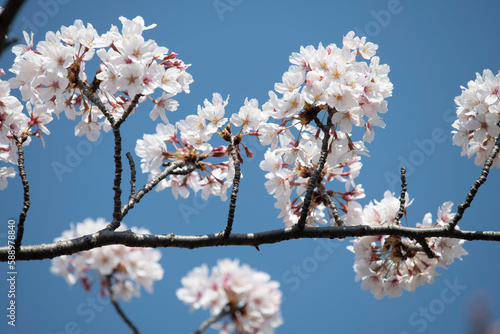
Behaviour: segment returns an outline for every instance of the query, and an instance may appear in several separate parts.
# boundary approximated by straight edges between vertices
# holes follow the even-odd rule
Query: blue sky
[[[338,43],[350,29],[363,34],[380,46],[376,54],[391,67],[390,78],[394,85],[393,97],[389,98],[388,113],[382,116],[388,127],[377,130],[374,142],[368,145],[371,157],[362,159],[364,165],[357,182],[362,184],[367,195],[361,205],[373,199],[381,199],[385,190],[399,191],[399,183],[392,182],[403,162],[407,169],[409,195],[416,200],[407,211],[410,226],[421,221],[426,212],[436,215],[437,207],[447,200],[460,204],[480,170],[472,161],[460,156],[461,147],[452,146],[450,133],[455,107],[453,99],[476,73],[488,68],[498,73],[500,44],[496,35],[500,3],[491,1],[342,1],[264,1],[260,0],[140,1],[77,2],[73,0],[27,1],[10,34],[22,36],[22,29],[36,29],[35,42],[42,40],[45,32],[69,25],[76,19],[92,23],[99,33],[107,31],[111,24],[121,26],[118,17],[143,16],[147,24],[158,23],[145,36],[174,51],[187,63],[194,78],[190,94],[179,94],[180,109],[168,117],[172,122],[196,112],[196,107],[215,92],[230,96],[227,113],[237,112],[246,97],[258,99],[261,106],[268,99],[267,95],[289,66],[288,56],[302,46]],[[121,305],[143,333],[190,333],[209,315],[200,310],[193,313],[174,296],[182,278],[193,267],[206,263],[211,267],[221,258],[238,258],[255,269],[268,272],[274,280],[280,281],[285,298],[282,308],[284,323],[276,333],[467,333],[467,312],[469,301],[480,293],[491,295],[493,302],[493,319],[500,319],[500,300],[498,244],[485,242],[468,242],[464,247],[470,254],[452,265],[430,285],[419,287],[415,293],[404,292],[402,298],[377,300],[354,282],[353,255],[345,249],[350,240],[326,242],[310,240],[296,240],[279,244],[261,246],[259,252],[249,247],[226,247],[192,250],[162,249],[165,278],[156,284],[153,296],[144,291],[141,298]],[[32,204],[26,223],[24,244],[49,243],[73,222],[82,222],[86,217],[112,219],[112,134],[104,135],[102,141],[89,145],[85,138],[73,136],[75,123],[63,118],[50,124],[52,135],[45,137],[46,149],[37,141],[26,150],[27,172],[30,182]],[[18,263],[18,325],[14,331],[2,320],[0,330],[14,333],[129,332],[108,301],[97,300],[92,308],[97,289],[85,294],[79,284],[69,288],[65,281],[49,272],[50,260]],[[213,197],[206,203],[199,198],[175,201],[169,190],[148,196],[126,216],[127,226],[144,226],[154,233],[199,234],[216,232],[224,228],[228,204]],[[265,150],[257,150],[254,159],[245,160],[234,229],[236,233],[263,231],[282,227],[273,199],[264,189],[264,173],[257,168]],[[500,172],[495,168],[459,226],[464,230],[498,230],[498,216],[494,207]],[[21,207],[22,191],[20,180],[9,180],[9,187],[0,194],[0,235],[4,244],[8,218],[18,216]],[[149,120],[150,105],[145,105],[123,126],[124,150],[133,152],[136,140],[146,133],[153,133],[156,123]],[[70,151],[88,148],[88,153],[60,182],[52,166],[54,162],[64,163]],[[0,60],[0,67],[8,70],[14,57],[5,52]],[[6,305],[7,286],[3,278],[0,282],[1,305]],[[318,246],[330,255],[326,259],[317,257]],[[144,184],[147,176],[139,174],[138,185]],[[187,208],[193,214],[186,218],[180,213]],[[301,268],[304,275],[294,274],[294,268]],[[222,12],[215,8],[221,3],[226,4]]]

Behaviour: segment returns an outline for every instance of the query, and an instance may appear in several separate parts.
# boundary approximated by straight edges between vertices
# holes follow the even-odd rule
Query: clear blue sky
[[[36,29],[35,42],[43,38],[45,32],[72,24],[75,19],[91,22],[100,34],[107,31],[111,24],[120,26],[118,16],[143,16],[146,24],[157,23],[157,27],[144,35],[173,50],[187,63],[193,64],[189,71],[194,78],[190,94],[179,94],[180,110],[168,116],[172,122],[195,112],[197,105],[217,91],[224,97],[230,94],[228,113],[237,112],[246,97],[258,99],[260,106],[268,99],[268,92],[288,68],[288,56],[302,46],[334,43],[341,44],[342,36],[352,29],[364,33],[379,46],[377,53],[382,62],[390,65],[394,90],[385,115],[386,129],[377,129],[375,141],[368,145],[372,158],[363,158],[363,170],[357,181],[363,185],[367,195],[361,205],[372,199],[381,199],[385,190],[399,191],[398,185],[389,181],[398,174],[400,163],[407,160],[409,195],[415,199],[408,216],[411,225],[421,221],[426,212],[436,215],[437,207],[446,201],[461,203],[480,170],[472,161],[460,156],[461,147],[452,146],[450,133],[455,107],[453,99],[461,93],[460,86],[475,78],[475,73],[487,68],[497,73],[500,68],[500,46],[497,34],[500,3],[492,1],[342,1],[211,1],[122,1],[80,2],[68,0],[50,0],[53,5],[44,7],[37,1],[27,1],[10,34],[22,36],[22,29]],[[433,284],[419,287],[415,293],[404,292],[402,298],[377,300],[354,282],[353,255],[345,249],[349,241],[334,241],[330,246],[331,254],[320,262],[315,255],[322,243],[312,240],[300,240],[260,247],[260,253],[249,247],[226,247],[192,250],[162,249],[165,278],[154,285],[155,295],[144,291],[141,298],[121,304],[142,333],[191,333],[208,315],[207,311],[192,312],[174,296],[182,278],[193,267],[206,263],[211,267],[222,257],[237,258],[281,282],[285,300],[282,306],[284,323],[276,333],[467,333],[467,304],[479,290],[491,295],[494,302],[493,318],[500,319],[499,244],[483,242],[466,243],[465,248],[470,254],[452,265]],[[64,163],[69,151],[87,145],[84,139],[72,135],[76,124],[63,118],[50,124],[51,135],[45,137],[46,149],[37,141],[26,150],[26,162],[31,191],[31,206],[26,223],[24,244],[49,243],[73,222],[80,222],[87,217],[112,219],[112,136],[107,134],[60,183],[52,167],[53,162]],[[10,329],[2,312],[0,332],[53,334],[70,332],[72,326],[84,333],[113,332],[128,333],[128,329],[109,304],[91,309],[86,298],[96,298],[97,290],[86,294],[78,284],[70,288],[63,279],[49,273],[50,260],[18,263],[18,328]],[[125,219],[127,226],[144,226],[154,233],[198,234],[218,232],[224,227],[228,204],[215,197],[204,203],[199,198],[175,201],[169,191],[148,195]],[[264,173],[257,168],[264,150],[243,164],[244,178],[241,183],[234,232],[255,232],[283,227],[272,199],[264,189]],[[497,201],[500,172],[495,168],[461,223],[461,229],[481,230],[498,229]],[[4,245],[8,218],[18,216],[22,203],[22,187],[19,179],[9,179],[9,187],[0,194],[0,230]],[[150,105],[145,105],[123,126],[124,150],[133,152],[136,140],[146,133],[153,133],[156,123],[149,120]],[[438,140],[424,152],[416,143],[431,140],[433,131],[442,131],[445,141]],[[0,305],[6,306],[7,283],[0,281]],[[455,283],[465,288],[455,291],[453,301],[442,296]],[[7,72],[14,57],[5,52],[0,64]],[[218,3],[228,3],[231,9],[219,14],[213,6]],[[181,214],[181,208],[193,208],[195,213],[185,220]],[[291,272],[298,267],[311,271],[301,278]],[[147,176],[139,174],[138,185],[144,184]],[[420,313],[424,308],[429,310],[426,316]]]

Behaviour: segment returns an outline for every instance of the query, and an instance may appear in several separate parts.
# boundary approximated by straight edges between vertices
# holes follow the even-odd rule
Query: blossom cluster
[[[155,134],[147,134],[137,141],[135,151],[141,159],[141,168],[144,173],[149,173],[149,181],[162,172],[162,167],[167,166],[169,162],[182,161],[195,166],[195,170],[185,175],[169,175],[168,179],[164,179],[157,185],[156,190],[160,191],[170,186],[176,199],[179,195],[186,199],[189,195],[189,188],[196,193],[201,190],[202,198],[207,199],[212,194],[220,197],[223,201],[227,199],[226,190],[231,186],[235,172],[233,159],[230,153],[231,148],[228,144],[214,147],[209,143],[215,133],[230,143],[234,127],[240,127],[236,140],[233,144],[236,148],[239,161],[243,161],[240,152],[242,145],[248,158],[253,154],[241,141],[242,136],[254,134],[256,129],[269,118],[258,108],[258,101],[254,99],[246,99],[239,112],[231,115],[230,119],[225,117],[225,108],[228,103],[228,97],[225,101],[219,93],[214,93],[211,101],[205,99],[204,106],[198,106],[197,114],[188,116],[174,125],[170,123],[157,125]],[[228,156],[228,160],[216,163],[205,160],[209,158],[223,158]]]
[[[352,245],[347,247],[355,254],[354,270],[356,274],[356,281],[362,280],[361,286],[363,290],[370,290],[376,299],[380,299],[387,295],[389,298],[401,296],[403,289],[412,292],[420,285],[427,283],[432,284],[435,276],[439,275],[436,269],[452,263],[455,258],[461,259],[462,255],[468,254],[462,247],[464,240],[438,237],[424,238],[427,243],[436,256],[430,259],[416,241],[398,236],[367,236],[354,239]],[[400,207],[400,201],[390,191],[386,191],[382,200],[369,203],[364,209],[357,207],[352,209],[344,218],[347,225],[355,225],[388,226],[395,223],[396,216]],[[443,227],[448,225],[455,215],[451,211],[453,203],[445,202],[438,210],[436,220],[433,224],[431,212],[425,215],[421,224],[417,223],[417,228]],[[408,196],[406,196],[406,207],[410,205],[412,201],[408,201]]]
[[[280,120],[280,124],[267,123],[258,128],[257,133],[262,144],[271,146],[265,154],[265,159],[259,167],[267,172],[266,188],[277,200],[275,206],[281,210],[279,217],[283,217],[285,224],[289,226],[296,224],[300,213],[304,194],[310,178],[318,163],[325,131],[329,131],[328,154],[325,167],[321,172],[319,184],[336,179],[346,184],[346,192],[326,191],[326,196],[315,191],[306,224],[310,226],[327,223],[323,209],[328,208],[330,219],[332,218],[331,201],[336,198],[344,212],[348,209],[349,202],[364,197],[364,192],[360,185],[355,185],[353,181],[361,169],[360,154],[368,155],[363,142],[371,142],[374,138],[374,126],[386,126],[378,114],[387,112],[387,97],[391,96],[393,87],[388,77],[389,66],[381,64],[379,58],[374,55],[378,46],[354,35],[351,30],[343,39],[343,44],[341,48],[332,43],[325,48],[321,43],[316,50],[313,46],[301,47],[300,53],[293,53],[289,59],[293,65],[283,74],[282,83],[275,83],[275,91],[283,96],[279,98],[273,90],[269,92],[270,100],[263,105],[263,112],[275,119]],[[364,128],[363,140],[353,142],[351,133],[355,127]],[[297,197],[291,198],[294,187],[297,192]],[[358,56],[371,62],[358,61]],[[299,132],[296,136],[291,132],[294,128]]]
[[[39,42],[35,47],[33,43],[33,34],[24,33],[26,44],[13,47],[16,58],[10,71],[16,75],[9,82],[11,88],[19,88],[23,100],[35,110],[40,109],[36,114],[36,123],[45,134],[50,134],[45,126],[52,120],[52,113],[58,117],[62,111],[68,119],[74,120],[80,117],[80,121],[75,128],[75,136],[87,135],[88,140],[96,141],[102,128],[108,132],[110,124],[101,111],[80,89],[76,79],[87,81],[86,64],[97,54],[101,63],[89,87],[92,94],[99,99],[115,120],[120,118],[130,105],[134,97],[139,97],[139,103],[159,88],[165,92],[158,98],[154,99],[155,105],[150,117],[155,118],[159,115],[165,118],[165,110],[173,111],[177,109],[178,103],[170,98],[183,91],[189,92],[189,84],[193,81],[191,75],[185,71],[188,66],[176,58],[177,54],[157,45],[153,40],[145,40],[142,35],[143,31],[155,27],[155,25],[145,26],[142,18],[138,16],[133,21],[120,16],[122,27],[121,33],[114,24],[108,32],[99,35],[90,23],[85,26],[81,20],[76,20],[73,25],[61,27],[60,31],[46,33],[45,40]]]
[[[482,76],[476,72],[476,80],[468,82],[467,88],[462,87],[462,94],[454,99],[458,107],[456,113],[458,118],[452,125],[454,129],[453,144],[462,147],[461,155],[465,155],[469,158],[476,154],[475,165],[483,165],[487,157],[491,152],[495,143],[495,139],[500,133],[500,72],[495,75],[489,70],[484,70]],[[500,158],[498,154],[494,160],[494,165],[500,169]]]
[[[31,119],[22,113],[23,108],[22,105],[16,97],[10,95],[10,87],[8,82],[0,79],[0,161],[7,163],[17,164],[17,147],[14,140],[13,134],[22,131],[24,131],[35,125],[36,114],[41,109],[32,110]],[[0,190],[4,190],[8,184],[7,177],[14,177],[16,173],[13,167],[0,167]],[[4,71],[0,68],[0,76],[6,75]],[[23,145],[28,145],[30,138],[27,138]]]
[[[61,275],[71,286],[79,280],[85,290],[89,291],[94,283],[98,282],[101,288],[101,293],[106,295],[110,287],[112,299],[116,300],[120,298],[128,302],[132,296],[140,296],[141,285],[150,293],[153,292],[153,282],[162,279],[164,271],[159,263],[162,253],[155,249],[138,247],[134,248],[121,245],[109,245],[87,251],[80,252],[69,255],[64,255],[53,259],[50,271],[55,275]],[[71,229],[63,232],[61,237],[56,238],[55,241],[62,241],[69,240],[94,233],[105,228],[108,223],[102,218],[95,220],[88,218],[82,222],[71,226]],[[129,230],[135,233],[144,234],[151,233],[146,229],[133,227]],[[126,226],[122,223],[117,231],[127,230]]]
[[[81,20],[76,20],[73,25],[61,27],[60,31],[46,33],[45,39],[34,46],[33,33],[24,32],[26,45],[15,45],[12,50],[16,57],[10,70],[15,76],[8,81],[0,81],[0,161],[17,164],[17,149],[13,135],[22,136],[23,145],[28,145],[32,136],[40,137],[51,134],[47,126],[53,119],[54,114],[58,117],[63,111],[68,119],[79,121],[75,128],[75,136],[86,136],[92,142],[99,138],[101,130],[109,131],[111,127],[110,119],[106,118],[99,107],[103,107],[115,121],[121,118],[126,111],[131,112],[149,96],[153,101],[154,107],[149,116],[155,121],[159,115],[164,121],[168,121],[165,112],[177,110],[178,102],[171,98],[183,91],[189,94],[189,86],[193,81],[192,77],[186,70],[189,65],[177,58],[177,54],[157,45],[153,40],[145,40],[141,33],[157,25],[145,26],[143,19],[139,16],[131,20],[121,17],[122,28],[121,32],[113,24],[108,32],[99,35],[90,23],[85,26]],[[87,84],[86,66],[95,55],[99,58],[100,64],[93,79]],[[6,187],[6,177],[12,176],[12,170],[1,166],[0,173],[0,190]],[[16,97],[10,96],[10,89],[19,89],[23,99],[26,103],[27,116],[23,112],[23,107]],[[79,79],[85,83],[93,97],[100,101],[101,105],[94,104],[78,83]],[[151,97],[157,88],[163,90],[162,95],[155,98]],[[5,74],[1,69],[0,74]]]
[[[283,323],[280,311],[282,293],[279,289],[279,282],[270,280],[270,276],[266,273],[253,270],[247,264],[240,265],[238,260],[223,259],[218,261],[217,266],[213,267],[210,274],[206,264],[195,268],[191,271],[181,280],[183,287],[178,289],[176,293],[178,298],[193,309],[210,309],[210,313],[215,316],[223,313],[228,315],[222,318],[220,322],[212,326],[220,330],[220,333],[230,333],[234,331],[238,333],[253,333],[257,334],[274,333],[274,329]]]

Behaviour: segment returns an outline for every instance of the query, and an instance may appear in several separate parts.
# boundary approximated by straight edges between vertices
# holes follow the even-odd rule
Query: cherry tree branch
[[[297,223],[296,227],[299,231],[304,229],[309,211],[309,208],[311,204],[312,196],[314,189],[316,188],[319,176],[323,169],[328,155],[329,142],[330,138],[330,130],[332,126],[332,112],[335,110],[329,108],[327,112],[327,122],[326,126],[321,127],[324,134],[324,137],[322,142],[321,153],[317,166],[309,180],[309,182],[303,204],[301,214]],[[323,123],[319,122],[317,127]]]
[[[306,227],[302,230],[292,227],[255,233],[239,234],[232,234],[226,238],[220,233],[200,235],[177,235],[173,233],[156,235],[146,234],[137,234],[129,230],[125,231],[113,231],[105,229],[96,233],[69,240],[37,245],[22,246],[16,254],[16,260],[37,260],[48,259],[63,255],[68,255],[108,245],[119,244],[131,247],[147,247],[151,248],[166,247],[193,249],[220,246],[249,246],[254,247],[266,244],[272,244],[294,239],[309,238],[322,238],[326,239],[386,235],[391,235],[415,239],[433,237],[443,237],[466,240],[500,241],[500,231],[473,231],[451,230],[446,227],[420,228],[404,227],[395,225],[387,226],[379,226],[359,225],[351,226]],[[8,260],[8,246],[0,247],[0,263]]]
[[[17,252],[21,246],[23,236],[24,232],[24,224],[28,211],[30,207],[30,195],[29,184],[24,163],[24,156],[23,143],[27,140],[27,135],[23,135],[19,136],[14,133],[14,140],[16,144],[18,152],[18,165],[19,175],[21,178],[23,186],[23,191],[24,195],[23,206],[19,216],[19,220],[17,226],[17,233],[16,238],[14,242],[14,246]]]
[[[140,334],[139,330],[137,328],[124,312],[120,305],[118,303],[114,298],[113,293],[111,287],[111,275],[107,275],[109,276],[106,276],[107,288],[110,295],[110,299],[115,309],[125,323],[130,327],[134,334]]]
[[[471,204],[479,188],[486,180],[494,160],[500,149],[500,135],[495,139],[495,144],[491,152],[487,158],[484,165],[480,176],[475,182],[471,188],[465,199],[463,203],[458,206],[457,212],[454,216],[453,220],[448,225],[450,229],[454,229],[459,221],[460,221],[465,211]]]
[[[235,170],[235,174],[233,180],[233,187],[232,192],[230,198],[231,198],[229,208],[227,223],[223,234],[225,238],[229,237],[231,233],[232,229],[232,225],[234,220],[234,215],[236,207],[236,203],[240,180],[241,174],[241,164],[238,156],[237,147],[238,143],[235,143],[235,136],[231,135],[229,148],[231,157],[233,160]]]
[[[4,7],[4,9],[0,16],[0,56],[4,50],[12,44],[17,42],[17,38],[10,40],[7,39],[7,35],[10,29],[10,27],[20,9],[24,3],[24,0],[9,0]]]

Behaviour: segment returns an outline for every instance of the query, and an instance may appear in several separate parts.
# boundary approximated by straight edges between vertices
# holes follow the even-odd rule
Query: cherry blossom
[[[430,259],[415,240],[394,236],[368,236],[353,239],[353,245],[346,247],[355,254],[354,270],[356,274],[356,281],[362,281],[361,288],[372,292],[375,298],[380,299],[386,296],[390,298],[399,297],[404,289],[413,292],[418,286],[426,283],[433,284],[435,276],[439,275],[436,269],[451,264],[454,260],[468,254],[462,247],[464,240],[434,237],[425,239],[429,247],[437,255]],[[360,211],[360,206],[351,206],[347,215],[343,217],[347,225],[364,225],[381,226],[394,224],[400,204],[399,200],[389,191],[385,191],[383,200],[371,202]],[[427,212],[421,224],[416,224],[417,228],[442,227],[447,226],[454,216],[451,210],[453,203],[445,202],[438,210],[438,217],[433,224],[431,214]],[[413,202],[408,200],[408,196],[406,196],[406,208]]]
[[[8,181],[7,178],[9,177],[14,178],[16,174],[16,173],[13,167],[0,167],[0,190],[4,190],[7,186],[8,185]]]
[[[126,301],[130,300],[132,296],[140,296],[141,287],[145,288],[149,293],[153,292],[153,281],[162,280],[164,271],[159,263],[162,254],[157,250],[148,248],[133,248],[120,245],[111,245],[91,250],[58,257],[52,260],[51,273],[62,276],[70,286],[79,281],[85,290],[89,291],[93,283],[99,282],[102,294],[107,294],[108,282],[108,276],[111,284],[112,297],[116,300],[120,298]],[[63,232],[61,237],[55,239],[55,241],[68,240],[94,233],[105,228],[108,224],[102,217],[95,220],[89,218],[75,225],[71,224],[71,229]],[[132,232],[143,234],[149,234],[148,229],[131,227]],[[124,231],[128,228],[122,223],[118,230]]]
[[[276,83],[274,87],[276,92],[283,95],[280,99],[274,91],[269,92],[270,99],[261,108],[268,117],[281,121],[280,124],[269,123],[263,118],[256,132],[262,145],[272,145],[260,167],[268,172],[267,177],[266,188],[277,200],[276,207],[281,210],[279,217],[283,218],[286,226],[295,225],[301,213],[305,193],[310,179],[317,165],[321,151],[324,129],[327,123],[324,119],[329,118],[333,126],[328,128],[330,135],[326,164],[321,174],[321,185],[312,193],[313,199],[308,213],[307,226],[314,226],[327,223],[324,210],[328,211],[331,223],[334,216],[332,201],[336,201],[340,210],[346,213],[350,207],[358,206],[353,201],[365,196],[360,185],[355,185],[354,180],[362,166],[359,155],[368,155],[364,142],[374,141],[374,126],[386,127],[378,113],[385,113],[387,109],[385,99],[391,96],[393,87],[387,76],[390,68],[386,65],[380,65],[379,58],[375,56],[378,45],[367,42],[365,37],[356,37],[353,31],[344,36],[342,49],[333,44],[324,47],[320,42],[318,48],[310,46],[300,48],[300,53],[293,53],[290,57],[291,66],[283,76],[283,83]],[[326,189],[327,182],[335,180],[345,183],[345,192]],[[356,128],[364,128],[363,140],[353,141],[351,133]],[[235,115],[234,122],[242,122]],[[359,54],[364,59],[358,60]],[[297,135],[291,130],[298,130]],[[325,188],[321,193],[319,187]],[[369,64],[363,60],[370,60]]]
[[[500,72],[495,75],[489,70],[484,70],[482,76],[476,72],[476,80],[468,83],[467,88],[462,87],[462,94],[454,99],[458,107],[456,112],[458,119],[451,125],[454,129],[453,144],[462,147],[461,155],[465,155],[469,158],[476,155],[475,162],[476,165],[483,165],[487,157],[491,152],[496,138],[500,133],[500,102],[499,98],[500,90]],[[500,169],[500,158],[498,154],[494,160],[494,166]]]
[[[198,193],[206,200],[212,195],[225,200],[235,178],[236,166],[243,162],[242,151],[250,158],[253,154],[244,143],[246,136],[256,136],[262,145],[269,146],[259,167],[266,172],[264,188],[276,199],[275,206],[286,227],[297,225],[305,205],[305,199],[313,175],[318,168],[323,146],[327,147],[309,205],[305,225],[309,227],[342,223],[334,217],[339,214],[344,224],[380,226],[395,224],[401,202],[388,190],[381,201],[374,200],[364,207],[358,201],[366,196],[362,185],[355,182],[362,169],[361,155],[369,155],[365,144],[374,141],[375,127],[386,127],[381,115],[387,112],[387,98],[392,95],[393,86],[389,79],[389,65],[381,64],[376,52],[379,46],[350,31],[343,38],[341,47],[334,44],[302,47],[288,58],[291,65],[268,94],[269,98],[260,108],[257,99],[246,98],[237,113],[225,114],[230,99],[215,92],[192,114],[170,124],[165,111],[175,112],[179,106],[174,96],[183,92],[189,93],[193,77],[187,72],[188,66],[173,52],[142,35],[157,24],[147,25],[140,16],[131,20],[120,16],[121,30],[113,25],[101,36],[91,24],[76,20],[72,25],[48,34],[35,45],[33,33],[24,32],[25,45],[14,46],[12,50],[16,57],[10,71],[14,76],[7,81],[0,80],[0,160],[17,165],[18,139],[27,147],[32,138],[50,134],[50,122],[62,113],[69,119],[77,121],[73,132],[94,141],[120,121],[137,111],[140,104],[149,99],[155,104],[148,116],[154,121],[161,119],[154,134],[145,134],[136,142],[135,153],[141,160],[141,169],[150,182],[175,162],[183,162],[186,168],[177,169],[157,184],[157,192],[169,188],[176,199]],[[272,333],[282,322],[280,311],[281,295],[278,284],[268,276],[234,260],[221,260],[210,272],[206,265],[194,269],[181,280],[183,287],[176,291],[178,298],[195,309],[210,309],[211,315],[227,314],[215,327],[223,333],[234,331],[245,333]],[[432,283],[439,267],[445,267],[468,253],[462,247],[464,240],[444,238],[425,238],[427,245],[436,256],[430,259],[417,241],[395,236],[368,236],[355,239],[349,249],[355,253],[354,271],[364,290],[370,290],[376,298],[401,296],[403,290],[412,291],[421,284]],[[113,298],[127,300],[140,295],[141,286],[152,293],[154,281],[162,279],[164,271],[159,264],[161,255],[157,250],[112,245],[57,258],[52,261],[51,273],[62,276],[70,286],[79,281],[87,291],[98,281],[103,293],[111,292]],[[475,156],[475,164],[483,164],[500,132],[500,74],[485,70],[455,98],[458,119],[453,123],[453,143],[462,147],[462,155]],[[68,240],[104,229],[107,223],[101,218],[76,224],[55,240]],[[416,228],[447,226],[454,216],[451,202],[445,202],[438,210],[438,217],[434,222],[429,212]],[[16,175],[14,167],[0,167],[0,191],[6,188],[8,178]],[[92,60],[99,63],[96,73],[89,73],[86,69]],[[18,89],[27,109],[10,93],[13,89]],[[131,228],[136,233],[150,233],[144,229]],[[406,193],[406,208],[412,203]],[[500,157],[493,162],[500,168]],[[223,139],[227,144],[216,143],[217,139]]]
[[[233,331],[240,333],[274,333],[274,329],[283,323],[280,308],[282,294],[279,288],[279,282],[270,280],[270,276],[266,273],[254,270],[245,264],[240,265],[238,260],[223,259],[218,261],[217,265],[210,272],[206,264],[195,268],[181,279],[182,287],[177,290],[176,294],[178,298],[193,309],[209,309],[211,315],[217,315],[223,312],[228,315],[212,326],[222,333]]]
[[[139,96],[139,104],[149,95],[155,102],[155,107],[150,116],[154,121],[159,115],[164,122],[169,123],[164,110],[175,111],[179,103],[171,98],[183,91],[189,93],[189,86],[193,81],[191,75],[185,71],[189,66],[177,58],[177,54],[157,45],[153,40],[146,40],[142,34],[144,30],[152,29],[155,25],[145,26],[143,19],[139,16],[131,20],[120,17],[123,26],[121,34],[115,26],[100,36],[91,24],[84,25],[81,20],[76,20],[72,26],[62,26],[60,31],[47,33],[46,38],[34,46],[32,35],[25,34],[26,45],[15,46],[12,51],[17,55],[10,71],[16,76],[9,80],[10,88],[17,88],[21,91],[23,100],[45,105],[49,113],[55,113],[58,117],[63,110],[69,119],[74,119],[81,114],[81,119],[75,128],[75,135],[80,136],[84,134],[92,141],[98,139],[100,130],[109,130],[110,126],[109,121],[81,90],[77,82],[77,78],[85,82],[90,76],[89,82],[92,93],[101,101],[115,120],[122,116],[134,97]],[[85,72],[86,63],[92,60],[96,54],[102,63],[94,76]],[[158,88],[165,90],[159,98],[151,97]],[[45,126],[43,133],[48,134],[48,130]]]

